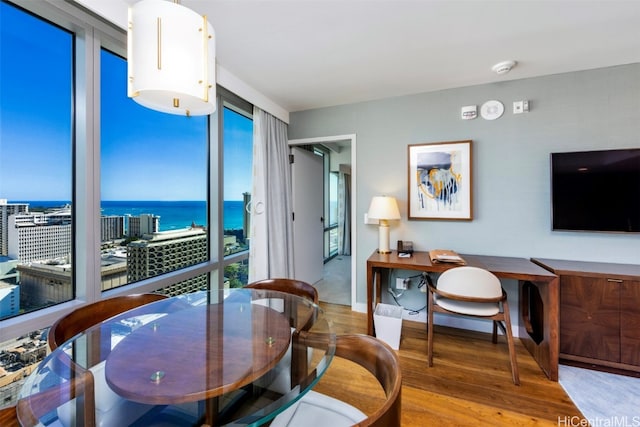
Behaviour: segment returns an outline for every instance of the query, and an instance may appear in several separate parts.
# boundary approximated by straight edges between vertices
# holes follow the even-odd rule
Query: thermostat
[[[474,119],[477,117],[477,106],[475,105],[471,105],[469,106],[465,106],[461,108],[461,119],[465,120],[469,120]]]

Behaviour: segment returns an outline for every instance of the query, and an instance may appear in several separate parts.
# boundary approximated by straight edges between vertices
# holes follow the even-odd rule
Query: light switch
[[[517,101],[513,102],[513,114],[519,114],[530,111],[529,110],[529,101],[526,100],[522,101]]]
[[[368,214],[369,213],[364,213],[364,224],[370,225],[369,224],[377,225],[379,224],[379,220],[377,219],[369,219]]]
[[[524,112],[523,110],[523,106],[524,102],[522,101],[516,101],[514,102],[513,103],[513,114],[520,114]]]

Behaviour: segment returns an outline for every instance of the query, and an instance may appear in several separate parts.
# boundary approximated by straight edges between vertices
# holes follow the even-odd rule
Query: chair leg
[[[434,318],[433,309],[433,294],[428,291],[428,313],[427,326],[428,338],[427,336],[428,342],[428,366],[431,367],[433,366],[433,322]]]
[[[515,350],[514,340],[512,332],[509,309],[506,299],[503,302],[503,312],[505,317],[504,322],[506,330],[506,335],[510,357],[510,361],[512,370],[512,378],[515,385],[520,385],[518,368]]]
[[[498,323],[495,319],[493,322],[492,343],[493,342],[495,345],[497,342],[497,335]]]

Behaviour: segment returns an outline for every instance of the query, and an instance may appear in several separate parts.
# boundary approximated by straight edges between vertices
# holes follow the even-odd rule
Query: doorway
[[[291,148],[291,158],[293,214],[294,278],[313,285],[323,279],[323,238],[325,219],[323,203],[323,158],[312,151],[295,146]]]
[[[337,304],[350,305],[354,310],[356,302],[355,252],[356,246],[355,220],[356,202],[352,192],[355,187],[355,147],[356,139],[355,135],[341,135],[335,136],[292,140],[288,141],[290,146],[300,145],[315,146],[328,153],[332,160],[331,165],[327,170],[325,185],[329,186],[330,174],[334,174],[341,181],[342,191],[337,191],[342,203],[340,208],[336,207],[334,215],[339,211],[343,218],[339,225],[341,232],[346,229],[348,235],[343,235],[337,240],[337,227],[325,233],[324,240],[331,240],[330,244],[322,246],[335,249],[339,242],[345,245],[329,256],[325,253],[325,259],[329,260],[324,264],[322,279],[314,284],[318,290],[320,301]],[[349,200],[346,205],[343,200]],[[325,217],[329,214],[325,211]],[[314,244],[322,244],[321,241]],[[312,246],[314,243],[308,242]]]

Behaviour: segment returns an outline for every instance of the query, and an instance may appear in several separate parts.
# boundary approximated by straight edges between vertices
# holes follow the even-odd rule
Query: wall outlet
[[[409,280],[409,279],[400,278],[396,278],[396,289],[399,289],[406,290],[408,286]]]

